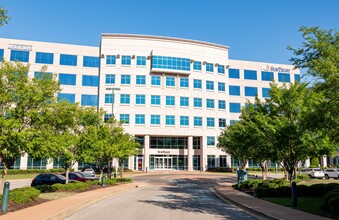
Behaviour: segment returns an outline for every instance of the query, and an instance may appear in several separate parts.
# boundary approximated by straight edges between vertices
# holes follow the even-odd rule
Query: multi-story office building
[[[107,113],[104,118],[110,118],[113,112],[115,118],[124,122],[123,126],[126,131],[136,136],[145,148],[140,155],[130,157],[127,163],[129,169],[140,170],[176,169],[181,170],[205,170],[209,168],[231,166],[235,165],[234,159],[217,148],[217,137],[227,124],[231,124],[239,118],[241,107],[245,105],[247,100],[253,101],[256,95],[260,98],[268,98],[269,84],[273,80],[278,83],[287,82],[293,82],[300,79],[299,71],[289,65],[231,60],[228,55],[229,47],[222,45],[185,39],[154,36],[119,34],[102,34],[99,47],[93,47],[8,39],[0,39],[0,58],[13,61],[17,60],[32,64],[29,76],[34,77],[34,73],[40,70],[42,65],[48,65],[48,72],[57,73],[62,89],[59,97],[74,102],[78,102],[84,106],[96,106],[104,109]],[[42,161],[35,161],[27,155],[17,160],[16,166],[24,169],[39,166],[52,168],[54,164],[46,164]]]

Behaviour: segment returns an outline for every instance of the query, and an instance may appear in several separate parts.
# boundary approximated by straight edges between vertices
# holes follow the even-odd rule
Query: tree
[[[21,157],[25,153],[31,153],[33,146],[31,140],[33,132],[39,123],[41,115],[50,104],[51,103],[55,102],[55,94],[60,90],[58,82],[50,75],[44,74],[45,68],[42,71],[42,77],[38,77],[31,79],[27,76],[29,69],[29,65],[25,65],[18,62],[12,62],[2,61],[0,65],[0,160],[4,168],[0,187],[0,191],[2,190],[6,179],[7,171],[13,164],[16,159]]]
[[[7,15],[7,10],[3,9],[1,5],[0,7],[0,26],[4,26],[4,25],[8,24],[8,22],[11,18],[11,17]]]

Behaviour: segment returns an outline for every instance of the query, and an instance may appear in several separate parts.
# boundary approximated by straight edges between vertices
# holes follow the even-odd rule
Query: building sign
[[[14,44],[9,44],[8,47],[8,49],[20,50],[25,51],[32,51],[32,45],[28,45]]]
[[[171,152],[168,150],[169,151],[165,150],[158,150],[159,155],[161,153],[166,153],[164,154],[169,153]]]
[[[284,69],[286,68],[272,66],[268,64],[264,64],[263,66],[262,64],[261,70],[264,71],[276,72],[285,73],[290,73],[291,69]]]

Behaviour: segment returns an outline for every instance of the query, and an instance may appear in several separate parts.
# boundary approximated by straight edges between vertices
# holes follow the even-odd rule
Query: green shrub
[[[55,185],[41,185],[36,187],[35,188],[39,190],[40,190],[41,193],[45,193],[54,192],[58,190],[53,186]]]
[[[281,186],[279,187],[274,190],[274,195],[272,196],[277,197],[290,197],[291,195],[291,188],[288,186]]]
[[[297,185],[297,195],[301,197],[305,197],[309,196],[309,186],[305,185]]]
[[[255,196],[261,198],[259,197],[263,197],[263,192],[265,188],[266,190],[266,187],[259,186],[255,188],[254,193],[255,191]]]
[[[249,179],[245,181],[240,184],[239,187],[241,189],[253,189],[257,187],[260,182],[261,184],[262,180],[258,179]]]
[[[55,190],[56,191],[65,190],[65,184],[57,183],[58,184],[53,184],[52,186]]]
[[[274,183],[278,184],[279,187],[285,186],[289,185],[289,181],[285,179],[276,179],[272,180],[272,183]]]
[[[125,182],[131,182],[133,181],[129,178],[117,178],[116,181],[120,183]]]
[[[101,183],[102,182],[98,180],[95,180],[91,181],[87,181],[86,183],[89,185],[97,185]]]
[[[111,179],[107,178],[106,180],[106,184],[109,185],[113,185],[117,183],[117,178],[113,178]]]
[[[333,198],[329,199],[328,204],[329,204],[329,208],[333,213],[338,214],[339,214],[339,196],[335,196],[337,197],[331,197]]]
[[[83,182],[77,182],[73,183],[69,183],[64,185],[64,190],[69,191],[84,191],[88,189],[89,185],[87,183]]]
[[[23,204],[33,200],[35,200],[39,197],[40,191],[32,187],[26,187],[22,188],[18,188],[10,191],[9,194],[9,200],[17,204]]]
[[[309,180],[311,178],[306,174],[298,174],[297,176],[297,180],[301,180],[301,181],[305,180]]]
[[[339,191],[338,189],[336,190],[329,191],[325,196],[323,196],[324,203],[326,207],[327,206],[328,208],[329,204],[330,203],[328,203],[330,199],[335,197],[338,196],[339,196]]]

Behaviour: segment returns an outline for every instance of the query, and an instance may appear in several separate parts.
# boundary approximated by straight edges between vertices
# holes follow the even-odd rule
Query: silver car
[[[83,172],[83,173],[87,174],[91,177],[95,177],[95,173],[94,169],[90,168],[86,168]]]
[[[324,174],[326,179],[333,178],[337,179],[338,177],[339,179],[339,168],[329,168],[324,170]]]
[[[303,174],[307,174],[310,178],[314,178],[323,179],[324,177],[324,172],[319,168],[305,168],[302,172]]]

